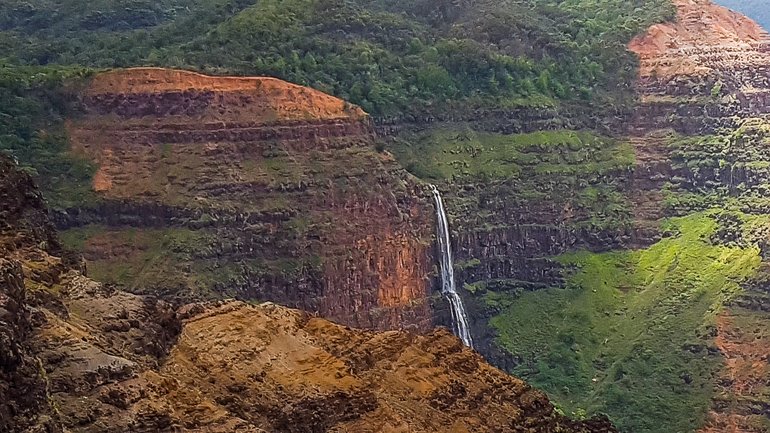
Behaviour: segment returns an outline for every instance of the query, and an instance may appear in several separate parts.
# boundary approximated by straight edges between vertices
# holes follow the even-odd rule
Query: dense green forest
[[[84,68],[50,66],[46,67],[32,67],[12,65],[0,61],[0,149],[10,153],[26,170],[31,171],[51,203],[64,206],[69,205],[76,197],[80,201],[91,194],[90,181],[94,171],[92,164],[77,158],[67,152],[69,147],[62,123],[65,112],[72,111],[66,95],[65,84],[79,78],[86,78],[91,72]]]
[[[650,23],[672,17],[673,9],[666,0],[509,0],[505,1],[429,0],[95,0],[7,0],[0,4],[0,148],[11,152],[23,165],[41,172],[38,178],[52,205],[68,206],[71,196],[83,197],[90,174],[88,165],[64,154],[66,142],[60,123],[66,106],[59,90],[68,78],[86,75],[88,69],[155,65],[190,69],[212,74],[266,75],[317,88],[361,105],[374,116],[418,116],[470,110],[528,106],[549,107],[570,103],[622,111],[633,98],[628,84],[635,73],[635,58],[624,49],[628,39]]]
[[[666,0],[478,0],[356,0],[102,0],[85,2],[81,0],[8,0],[0,4],[0,50],[13,63],[28,65],[78,65],[103,68],[148,65],[187,68],[215,74],[270,75],[313,87],[357,103],[376,116],[416,114],[471,107],[545,106],[567,101],[590,102],[599,107],[623,107],[631,98],[628,85],[633,74],[635,59],[624,48],[630,38],[651,23],[671,17],[673,10]]]

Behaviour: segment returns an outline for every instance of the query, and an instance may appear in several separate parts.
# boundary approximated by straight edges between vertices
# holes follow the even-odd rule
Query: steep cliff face
[[[32,350],[30,340],[34,319],[28,305],[32,297],[25,286],[25,275],[20,258],[31,257],[27,272],[43,280],[56,281],[62,271],[58,262],[50,263],[41,248],[58,246],[53,228],[47,219],[45,208],[41,196],[34,188],[31,178],[20,171],[6,155],[0,154],[0,392],[4,396],[0,404],[0,429],[4,431],[22,431],[36,428],[57,431],[55,409],[48,400],[46,380],[40,369]]]
[[[92,281],[55,254],[59,245],[41,199],[30,178],[15,167],[11,160],[0,154],[0,253],[0,407],[0,430],[11,432],[322,432],[479,432],[508,431],[517,432],[616,433],[606,418],[576,422],[558,414],[544,394],[490,366],[446,330],[436,330],[423,335],[401,331],[375,333],[347,328],[304,312],[268,303],[256,306],[236,301],[188,305],[176,310],[155,298],[125,293]]]
[[[607,412],[622,429],[636,432],[707,431],[767,431],[764,349],[766,251],[770,130],[767,119],[770,84],[770,52],[767,33],[749,19],[706,1],[677,0],[677,20],[654,26],[631,41],[628,48],[639,56],[638,105],[611,130],[571,131],[550,128],[530,133],[487,128],[486,124],[435,125],[422,131],[402,133],[393,151],[409,170],[443,188],[455,245],[457,274],[472,317],[476,345],[488,359],[544,388],[567,411]]]
[[[770,35],[752,20],[707,1],[675,1],[678,11],[678,22],[654,26],[631,43],[630,49],[638,53],[642,62],[638,88],[643,100],[634,121],[637,152],[649,152],[655,139],[665,145],[658,154],[674,175],[667,189],[666,211],[680,214],[711,207],[725,208],[730,212],[719,219],[720,227],[715,236],[719,243],[746,247],[759,246],[763,260],[768,259],[765,250],[767,199],[767,153],[770,105]],[[728,299],[714,323],[715,345],[722,357],[722,370],[715,382],[715,393],[707,423],[701,432],[765,432],[770,424],[767,412],[766,381],[770,378],[765,360],[768,346],[763,326],[770,318],[765,307],[767,266],[763,264],[744,290]]]
[[[82,394],[106,382],[131,375],[137,369],[156,365],[158,357],[162,356],[169,341],[174,338],[177,326],[173,322],[167,306],[161,302],[107,289],[81,275],[76,255],[62,250],[42,200],[30,177],[18,169],[8,157],[0,155],[0,289],[0,389],[4,398],[0,402],[0,430],[12,432],[42,431],[61,432],[63,428],[89,419],[89,413],[73,410],[73,402],[82,401]]]
[[[510,367],[517,362],[513,357],[500,355],[494,330],[489,328],[489,319],[499,312],[500,305],[492,298],[563,285],[563,267],[553,256],[581,248],[602,251],[634,244],[649,244],[656,233],[634,228],[631,195],[626,193],[632,188],[635,164],[633,147],[623,138],[611,137],[594,132],[557,129],[507,135],[479,130],[475,124],[452,124],[433,129],[404,133],[394,144],[394,152],[403,165],[416,174],[438,185],[445,199],[454,248],[457,282],[469,308],[476,347],[498,366]],[[435,310],[439,322],[448,325],[451,316],[439,305]]]
[[[345,324],[380,329],[407,327],[426,329],[432,324],[429,303],[432,211],[416,184],[387,154],[375,151],[368,118],[359,108],[317,91],[268,78],[215,78],[187,72],[158,69],[130,69],[97,75],[80,96],[84,113],[67,124],[73,150],[99,165],[92,184],[100,199],[58,215],[59,226],[70,228],[64,239],[83,250],[93,276],[143,292],[161,292],[184,299],[229,295],[245,299],[269,300],[316,312]]]

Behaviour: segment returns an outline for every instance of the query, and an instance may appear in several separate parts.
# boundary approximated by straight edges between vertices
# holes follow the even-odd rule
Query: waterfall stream
[[[462,300],[456,289],[454,278],[452,254],[448,223],[442,199],[440,193],[436,187],[431,185],[433,195],[436,209],[438,223],[437,226],[437,234],[440,256],[440,267],[442,283],[442,293],[449,301],[451,308],[453,331],[463,342],[467,346],[473,348],[473,342],[464,305]]]

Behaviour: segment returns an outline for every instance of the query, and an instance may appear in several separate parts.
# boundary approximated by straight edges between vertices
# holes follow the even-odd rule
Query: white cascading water
[[[454,332],[463,342],[467,346],[473,348],[473,343],[467,316],[462,299],[457,292],[454,279],[453,264],[448,223],[442,200],[440,193],[436,187],[431,185],[432,192],[434,198],[438,222],[437,229],[437,233],[440,257],[440,265],[442,284],[442,293],[449,301],[451,308],[453,327]]]

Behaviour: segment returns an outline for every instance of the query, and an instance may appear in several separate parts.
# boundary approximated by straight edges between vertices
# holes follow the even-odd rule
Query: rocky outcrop
[[[175,329],[169,315],[163,313],[165,304],[108,289],[83,277],[78,270],[80,263],[75,255],[62,250],[41,198],[30,177],[16,167],[9,158],[0,155],[0,289],[0,389],[4,397],[0,403],[0,430],[12,432],[59,432],[70,422],[65,400],[80,398],[78,393],[126,373],[132,368],[154,365],[175,336]]]
[[[48,399],[46,379],[33,352],[30,339],[34,323],[39,319],[34,316],[29,304],[32,297],[25,286],[25,271],[19,258],[30,256],[47,265],[46,254],[41,248],[58,247],[55,234],[47,219],[43,202],[30,177],[18,169],[10,158],[0,153],[0,394],[4,395],[0,402],[0,431],[62,431],[57,425],[55,408]],[[57,280],[61,270],[55,263],[51,266],[27,266],[27,273],[44,280]]]
[[[315,312],[345,324],[380,329],[410,327],[425,330],[433,324],[427,300],[430,291],[432,211],[409,176],[385,153],[375,151],[373,133],[365,113],[359,108],[320,92],[269,78],[208,77],[190,72],[143,68],[98,74],[79,95],[84,113],[67,123],[73,151],[98,165],[92,184],[100,200],[57,214],[57,224],[66,229],[87,226],[83,252],[92,269],[104,280],[116,282],[141,293],[160,293],[183,300],[229,296],[245,299],[269,300]],[[154,230],[158,239],[174,237],[173,246],[161,241],[146,248],[127,237],[135,229]],[[119,269],[128,261],[133,273],[120,275]]]
[[[48,399],[46,379],[30,346],[30,334],[32,329],[31,314],[27,304],[27,295],[23,280],[24,276],[19,262],[4,259],[0,260],[0,391],[4,397],[0,403],[0,428],[4,431],[44,431],[57,432],[62,430],[57,423],[57,415],[54,407]]]
[[[519,432],[612,433],[617,432],[605,418],[576,422],[558,414],[544,394],[494,368],[442,328],[422,335],[407,331],[373,332],[352,329],[303,312],[269,303],[256,305],[235,301],[187,305],[177,310],[153,298],[126,293],[90,280],[55,256],[49,246],[58,244],[41,201],[28,176],[17,170],[9,159],[0,155],[0,198],[0,214],[6,217],[0,230],[3,257],[0,266],[0,430],[11,432],[283,432]],[[381,257],[370,266],[390,266]],[[385,296],[384,304],[401,302]],[[404,247],[395,239],[393,248]]]
[[[675,22],[655,25],[630,43],[629,49],[640,57],[640,69],[637,90],[640,96],[640,103],[633,116],[630,131],[638,162],[637,172],[652,182],[635,178],[633,196],[638,197],[635,204],[638,225],[647,227],[665,212],[659,192],[666,182],[684,180],[692,190],[701,172],[692,161],[686,161],[674,154],[669,143],[673,134],[688,136],[702,136],[740,127],[746,118],[761,116],[767,112],[770,89],[770,37],[765,30],[746,17],[713,4],[708,0],[676,0],[677,18]],[[734,181],[724,176],[716,182],[730,183]]]
[[[122,410],[124,425],[136,431],[172,431],[221,431],[342,432],[428,432],[451,431],[484,432],[499,431],[522,432],[614,432],[608,421],[573,422],[557,415],[543,394],[487,365],[480,356],[467,348],[445,329],[422,335],[399,332],[372,333],[352,330],[309,315],[272,304],[253,306],[232,302],[214,306],[190,306],[180,314],[185,317],[182,337],[158,372],[147,372],[134,379],[105,386],[101,395],[113,396],[108,403]]]
[[[634,126],[637,133],[667,127],[684,134],[694,135],[714,132],[721,127],[734,127],[736,119],[759,116],[768,113],[770,93],[770,35],[747,17],[713,4],[710,0],[680,0],[675,2],[678,12],[677,22],[656,25],[632,41],[628,48],[640,57],[640,77],[637,88],[641,96],[641,105],[636,111]]]

